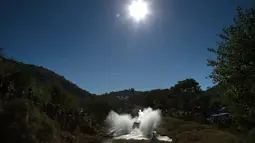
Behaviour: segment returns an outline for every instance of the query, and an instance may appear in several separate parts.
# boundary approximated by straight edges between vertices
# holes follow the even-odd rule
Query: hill
[[[17,128],[21,128],[26,121],[24,128],[31,139],[35,135],[39,141],[40,132],[32,132],[29,130],[37,130],[43,133],[46,129],[42,127],[46,124],[55,132],[49,132],[50,140],[61,140],[65,142],[71,138],[83,140],[92,139],[98,139],[103,130],[104,120],[111,109],[120,113],[131,113],[133,116],[137,114],[139,109],[149,106],[153,108],[161,109],[163,112],[165,123],[159,130],[162,134],[166,134],[173,138],[175,142],[203,142],[210,138],[219,138],[219,141],[226,142],[239,142],[240,140],[231,134],[219,130],[203,123],[194,119],[194,107],[199,106],[214,106],[219,109],[223,104],[214,104],[221,101],[218,95],[223,95],[225,89],[221,86],[217,85],[205,91],[201,90],[198,82],[193,79],[186,79],[178,82],[173,86],[168,89],[158,89],[142,92],[131,89],[107,93],[102,95],[94,95],[85,90],[81,89],[76,85],[50,70],[40,67],[23,63],[8,59],[3,59],[0,61],[1,73],[1,86],[7,83],[7,90],[1,87],[0,93],[2,97],[9,95],[15,96],[14,98],[1,98],[1,108],[0,115],[2,124],[0,124],[1,128],[9,130],[8,135],[16,129],[9,129],[12,124],[9,120],[17,123]],[[25,90],[32,88],[33,93],[41,103],[31,102],[31,99],[20,98],[20,95],[25,91],[25,94],[30,94]],[[84,134],[77,134],[76,124],[80,126],[80,131]],[[20,118],[24,118],[28,115],[28,119],[20,122]],[[77,98],[74,104],[70,99]],[[19,132],[17,132],[14,137],[19,136]],[[55,139],[54,136],[57,136],[61,139]],[[26,112],[31,107],[32,111]],[[14,90],[9,90],[10,86]],[[19,118],[15,118],[17,113]],[[79,111],[80,108],[82,108],[82,112]],[[22,111],[22,115],[18,114]],[[72,134],[76,134],[74,138]],[[30,120],[32,124],[28,123]],[[223,130],[228,130],[228,128]]]
[[[178,109],[179,110],[192,111],[193,106],[204,105],[209,105],[213,98],[215,102],[218,100],[216,95],[225,93],[222,86],[217,85],[205,91],[201,91],[199,84],[193,79],[187,79],[180,81],[175,85],[168,89],[156,89],[148,91],[137,91],[133,88],[114,92],[106,93],[98,96],[90,93],[87,91],[80,88],[76,85],[54,72],[45,68],[20,62],[13,60],[3,58],[0,62],[0,68],[1,66],[0,74],[3,79],[13,82],[15,85],[15,90],[32,88],[33,94],[41,100],[44,101],[49,101],[53,103],[71,107],[81,107],[88,112],[90,112],[99,106],[104,107],[103,109],[98,109],[98,117],[101,118],[111,110],[114,110],[120,112],[126,112],[131,113],[134,108],[139,107],[147,107],[158,108],[166,110]],[[93,112],[93,114],[97,114],[97,112]]]
[[[135,104],[146,106],[153,104],[157,104],[160,102],[166,102],[166,98],[171,94],[169,89],[157,89],[149,91],[136,91],[133,89],[129,89],[107,93],[97,96],[92,94],[87,91],[80,88],[75,84],[74,84],[63,77],[52,71],[42,67],[23,63],[8,59],[2,59],[0,62],[0,68],[1,66],[0,74],[4,78],[12,81],[16,84],[15,86],[20,88],[25,87],[32,87],[35,95],[44,101],[48,101],[52,99],[51,91],[52,87],[58,87],[62,92],[66,93],[71,96],[79,99],[79,106],[83,106],[88,103],[95,98],[100,98],[113,102],[115,101]],[[221,95],[223,91],[217,85],[211,88],[204,92],[204,94],[214,96],[217,91],[215,90],[220,90]],[[174,95],[169,97],[171,98],[175,97]],[[180,93],[175,93],[176,96]]]
[[[68,94],[70,97],[75,98],[79,98],[80,103],[77,104],[82,105],[85,101],[86,100],[92,100],[93,96],[96,96],[87,91],[80,88],[75,84],[69,81],[62,76],[59,75],[52,71],[45,68],[33,65],[23,63],[8,59],[3,58],[0,62],[0,74],[2,77],[2,79],[6,79],[15,83],[16,89],[17,87],[19,88],[30,87],[32,88],[35,95],[39,98],[45,101],[48,101],[52,99],[52,93],[50,93],[53,87],[55,87],[62,92]]]

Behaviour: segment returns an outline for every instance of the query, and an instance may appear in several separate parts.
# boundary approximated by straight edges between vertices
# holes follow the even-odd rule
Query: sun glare
[[[129,7],[129,12],[130,16],[134,18],[137,21],[143,20],[147,15],[148,13],[148,4],[143,0],[136,0],[132,1],[132,2]]]

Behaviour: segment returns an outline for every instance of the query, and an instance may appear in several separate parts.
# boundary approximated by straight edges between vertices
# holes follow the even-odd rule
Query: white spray
[[[147,108],[142,111],[140,110],[139,112],[138,121],[140,121],[140,126],[139,128],[142,133],[147,136],[152,134],[153,132],[160,123],[161,119],[161,114],[160,110],[152,110],[151,108]]]
[[[110,131],[115,131],[115,136],[126,135],[124,134],[129,134],[133,131],[132,127],[133,123],[138,121],[140,124],[139,129],[139,133],[141,133],[145,136],[150,136],[156,128],[160,123],[161,119],[161,114],[160,110],[154,110],[151,108],[146,108],[142,110],[144,111],[139,110],[138,115],[138,117],[136,117],[132,118],[131,115],[127,114],[119,114],[113,111],[110,112],[106,119],[106,123],[110,126]]]

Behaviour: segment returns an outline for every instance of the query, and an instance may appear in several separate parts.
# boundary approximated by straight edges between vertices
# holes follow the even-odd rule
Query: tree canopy
[[[214,82],[226,85],[227,89],[228,89],[225,95],[230,96],[236,108],[235,110],[239,111],[242,115],[242,118],[248,119],[255,115],[255,59],[255,14],[253,9],[242,10],[239,6],[237,9],[237,15],[234,19],[234,23],[228,27],[223,29],[221,34],[218,35],[222,40],[218,42],[218,47],[207,49],[211,52],[216,54],[217,58],[212,60],[208,60],[208,65],[214,68],[210,76]]]
[[[3,48],[0,48],[0,57],[3,57]]]

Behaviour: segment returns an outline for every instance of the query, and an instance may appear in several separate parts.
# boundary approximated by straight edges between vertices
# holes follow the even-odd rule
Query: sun
[[[131,4],[130,4],[128,8],[129,12],[129,15],[135,20],[139,22],[141,20],[145,19],[145,18],[149,12],[148,9],[148,4],[143,0],[133,0]]]

